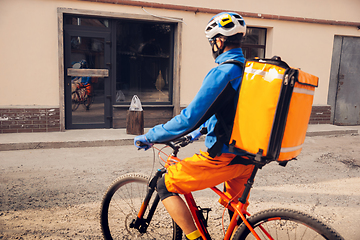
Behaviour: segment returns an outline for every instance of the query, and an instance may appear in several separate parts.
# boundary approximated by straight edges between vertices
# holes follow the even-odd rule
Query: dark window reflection
[[[116,24],[117,32],[117,51],[116,55],[117,59],[116,99],[116,104],[129,103],[134,95],[138,95],[142,103],[152,104],[157,103],[171,103],[171,88],[172,80],[171,57],[172,45],[171,45],[173,30],[173,25],[157,23],[132,22],[119,20]]]
[[[264,58],[265,57],[266,37],[267,32],[265,28],[256,28],[248,27],[247,30],[246,35],[243,42],[242,47],[246,58],[249,59],[256,57]]]
[[[266,29],[258,28],[253,28],[249,27],[248,26],[247,31],[244,41],[244,44],[250,44],[261,45],[265,45],[266,33]]]

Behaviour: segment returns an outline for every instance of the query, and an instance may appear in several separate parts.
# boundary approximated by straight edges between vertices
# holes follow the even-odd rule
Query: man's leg
[[[178,192],[182,194],[215,186],[229,179],[229,176],[236,176],[240,175],[244,172],[233,165],[229,167],[229,165],[236,155],[230,154],[223,154],[219,157],[213,159],[207,155],[208,153],[200,151],[201,154],[196,154],[179,162],[174,165],[171,165],[167,168],[168,172],[165,176],[157,181],[157,190],[161,200],[170,215],[187,236],[190,232],[196,231],[196,227],[193,221],[190,211],[185,203],[177,194]]]
[[[171,192],[168,191],[165,184],[165,178],[163,177],[158,180],[157,185],[157,190],[161,200],[167,210],[172,218],[178,225],[183,231],[186,235],[196,230],[198,230],[197,229],[193,221],[192,215],[191,214],[187,206],[183,200],[178,195],[178,194]]]
[[[157,183],[157,190],[161,200],[165,207],[168,212],[172,218],[183,231],[188,239],[202,239],[200,233],[196,227],[193,220],[192,216],[187,206],[183,200],[175,193],[168,191],[165,185],[165,178],[160,178]]]
[[[176,222],[186,235],[187,235],[197,230],[196,226],[195,225],[191,214],[187,206],[183,200],[179,197],[179,196],[176,195],[165,198],[162,202],[172,218]]]

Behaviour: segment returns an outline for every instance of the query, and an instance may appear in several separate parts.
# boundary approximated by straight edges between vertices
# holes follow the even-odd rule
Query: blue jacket
[[[214,145],[217,140],[217,137],[215,133],[216,125],[218,122],[217,118],[214,114],[227,107],[229,107],[235,113],[237,98],[237,93],[241,82],[242,68],[235,64],[223,64],[211,69],[204,79],[200,89],[191,103],[176,116],[166,123],[155,126],[146,133],[146,137],[149,142],[163,142],[172,140],[187,134],[201,126],[202,127],[207,127],[208,133],[205,140],[205,146],[209,149]],[[231,59],[244,63],[245,59],[241,49],[239,48],[235,48],[223,53],[216,58],[215,63],[220,64]],[[231,100],[227,102],[226,106],[223,106],[224,102],[222,99],[228,95],[225,91],[230,91],[234,93],[231,97]],[[224,144],[221,151],[223,153],[229,153],[228,147]]]
[[[82,82],[85,86],[86,85],[88,84],[91,83],[91,77],[82,77],[81,80],[81,84]]]

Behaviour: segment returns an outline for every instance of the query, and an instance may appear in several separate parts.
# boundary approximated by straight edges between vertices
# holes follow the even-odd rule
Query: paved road
[[[140,172],[149,173],[153,168],[152,151],[137,151],[133,146],[107,147],[71,148],[26,150],[0,152],[0,183],[0,239],[102,239],[98,217],[102,197],[107,187],[118,176],[127,172]],[[360,239],[360,231],[358,224],[360,217],[360,136],[328,136],[308,137],[298,161],[291,161],[285,169],[274,163],[270,164],[260,171],[250,199],[251,203],[249,211],[254,212],[271,207],[289,207],[302,210],[318,217],[330,224],[347,239]],[[213,219],[222,214],[222,208],[216,202],[217,197],[208,191],[197,194],[200,205],[206,207],[205,203],[214,208],[210,215]],[[202,147],[203,141],[193,144],[182,151],[182,156],[189,155]],[[155,169],[159,166],[156,161]]]

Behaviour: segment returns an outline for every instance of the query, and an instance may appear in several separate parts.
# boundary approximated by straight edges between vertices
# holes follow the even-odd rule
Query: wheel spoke
[[[166,211],[162,204],[158,204],[156,211],[147,229],[146,233],[142,234],[136,229],[130,227],[130,225],[136,217],[147,192],[148,178],[139,174],[126,174],[116,180],[105,195],[102,205],[101,220],[102,228],[105,239],[168,239],[172,239],[173,231],[176,231],[177,240],[181,240],[181,231],[179,227],[173,228],[173,223],[171,218]],[[151,206],[156,194],[155,191],[148,205]],[[148,207],[145,213],[146,217],[149,207]]]
[[[337,232],[320,221],[308,215],[295,210],[281,209],[271,209],[256,214],[248,219],[249,222],[261,239],[269,239],[264,231],[268,232],[273,239],[283,240],[288,239],[302,239],[306,240],[313,239],[343,239]],[[235,234],[234,239],[255,239],[255,238],[244,224],[240,226]],[[264,229],[265,230],[261,230],[260,226]]]

